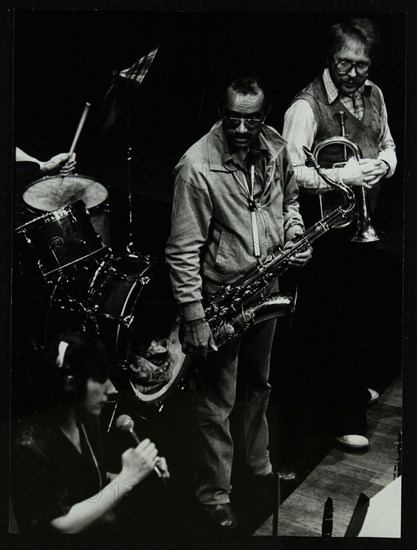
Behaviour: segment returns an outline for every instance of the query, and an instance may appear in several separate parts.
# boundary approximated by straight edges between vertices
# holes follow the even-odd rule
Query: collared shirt
[[[238,183],[245,189],[250,185],[250,173],[248,169],[248,165],[253,164],[255,169],[254,175],[255,177],[254,182],[253,197],[255,200],[259,198],[264,188],[268,161],[269,156],[267,148],[259,143],[257,143],[253,146],[247,163],[241,157],[234,153],[230,153],[226,141],[225,144],[226,151],[223,157],[225,165],[233,172]]]
[[[220,120],[212,129],[189,149],[181,159],[175,169],[176,176],[172,215],[171,234],[166,247],[166,257],[171,269],[171,279],[175,298],[179,304],[197,304],[196,309],[186,315],[187,319],[203,317],[204,313],[201,305],[203,293],[213,293],[222,285],[236,282],[260,261],[302,232],[304,228],[298,205],[298,189],[284,140],[273,128],[263,125],[257,146],[251,151],[255,177],[254,194],[256,204],[255,215],[259,238],[260,256],[255,256],[252,226],[253,219],[249,204],[249,170],[238,157],[230,153]]]
[[[301,98],[291,105],[285,114],[284,120],[283,137],[288,141],[288,149],[294,168],[298,184],[302,188],[317,192],[323,191],[330,188],[320,177],[314,169],[305,166],[305,157],[302,147],[312,148],[317,130],[317,123],[312,109],[308,102]],[[382,97],[382,109],[381,134],[378,141],[378,158],[386,162],[390,168],[385,177],[390,177],[394,173],[397,163],[394,141],[389,128],[386,107]],[[323,81],[326,90],[329,106],[339,97],[343,104],[354,114],[360,118],[363,116],[363,99],[355,98],[357,112],[352,98],[339,95],[339,91],[331,78],[329,70],[326,68],[323,73]],[[376,85],[367,79],[363,86],[363,90],[359,91],[361,96],[368,86],[372,86],[382,93]],[[334,177],[333,169],[323,171]]]
[[[330,104],[337,100],[338,96],[346,108],[359,119],[362,120],[364,112],[364,106],[363,95],[366,86],[370,86],[370,83],[367,79],[364,84],[352,95],[348,95],[340,94],[331,77],[328,69],[326,68],[323,73],[323,81],[326,91],[329,103]]]

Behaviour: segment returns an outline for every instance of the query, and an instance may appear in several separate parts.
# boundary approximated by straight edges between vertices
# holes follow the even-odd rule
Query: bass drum
[[[159,261],[151,261],[147,258],[125,256],[105,259],[88,282],[76,280],[56,286],[50,301],[47,325],[47,341],[66,330],[82,330],[98,337],[117,360],[118,368],[112,380],[119,393],[119,399],[128,401],[133,398],[143,405],[152,405],[152,410],[161,409],[167,397],[182,384],[189,363],[181,349],[178,333],[178,326],[175,321],[176,307],[172,294],[167,265]]]

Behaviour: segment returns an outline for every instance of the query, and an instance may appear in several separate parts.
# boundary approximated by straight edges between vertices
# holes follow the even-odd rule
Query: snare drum
[[[75,175],[61,176],[57,175],[43,178],[34,182],[24,191],[22,199],[22,208],[24,219],[30,220],[46,212],[51,212],[74,203],[79,200],[83,201],[94,228],[106,246],[110,247],[110,236],[108,204],[108,192],[105,187],[93,179],[85,176]]]
[[[18,250],[20,254],[22,266],[22,273],[30,279],[42,277],[48,281],[60,276],[64,271],[89,259],[107,253],[108,249],[103,244],[101,238],[96,232],[87,213],[83,201],[79,200],[73,204],[53,211],[36,218],[15,229]]]

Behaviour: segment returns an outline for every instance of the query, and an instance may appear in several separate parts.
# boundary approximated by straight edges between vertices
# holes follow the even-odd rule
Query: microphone
[[[122,414],[117,418],[116,423],[116,427],[122,431],[129,433],[132,438],[137,445],[141,442],[134,430],[134,421],[130,416],[126,414]],[[159,478],[166,484],[166,479],[162,477],[162,471],[156,464],[153,469]]]

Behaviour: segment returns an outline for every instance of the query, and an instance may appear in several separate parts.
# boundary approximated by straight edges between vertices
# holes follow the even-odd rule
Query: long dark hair
[[[87,381],[90,377],[102,383],[109,378],[113,367],[111,359],[104,344],[98,339],[82,332],[72,332],[60,335],[51,345],[45,355],[42,368],[42,376],[45,385],[43,399],[45,405],[61,405],[74,403],[83,399],[85,395]],[[65,386],[65,379],[71,375],[74,388],[69,393]]]

